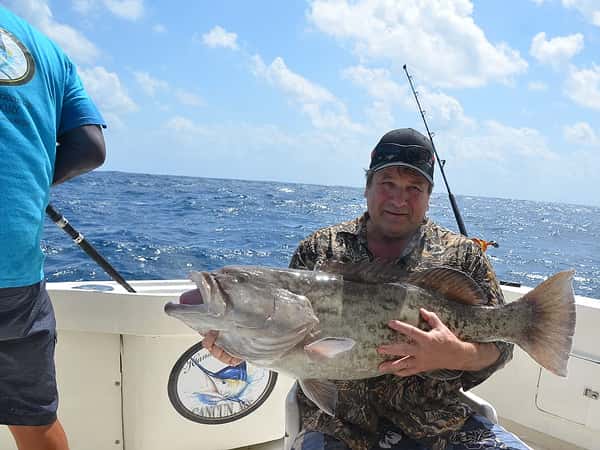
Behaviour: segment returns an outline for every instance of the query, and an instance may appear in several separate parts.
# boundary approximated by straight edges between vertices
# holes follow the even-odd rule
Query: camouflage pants
[[[514,435],[498,425],[481,416],[473,416],[465,424],[461,430],[451,434],[447,440],[445,450],[475,450],[494,449],[517,450],[532,450]],[[378,443],[371,448],[371,450],[429,450],[429,446],[411,439],[404,435],[401,430],[388,427],[387,429],[381,429],[378,433]],[[318,432],[311,431],[299,433],[292,446],[292,450],[350,450],[347,445],[331,436]]]

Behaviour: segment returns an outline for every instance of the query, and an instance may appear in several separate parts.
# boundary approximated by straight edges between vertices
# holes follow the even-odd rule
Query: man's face
[[[427,179],[414,170],[399,166],[393,166],[375,172],[370,185],[365,190],[365,197],[367,201],[367,207],[371,222],[370,231],[380,238],[407,238],[417,229],[422,222],[428,209],[429,199],[429,183]]]

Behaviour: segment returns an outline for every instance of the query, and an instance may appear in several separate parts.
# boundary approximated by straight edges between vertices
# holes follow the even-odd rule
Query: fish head
[[[287,273],[281,270],[254,266],[227,266],[211,274],[214,282],[213,292],[218,293],[215,297],[224,301],[228,321],[233,324],[236,328],[259,329],[264,333],[273,328],[273,318],[280,315],[276,313],[282,308],[287,309],[294,309],[303,308],[308,301],[295,295],[288,290]]]
[[[182,294],[179,304],[168,303],[165,307],[166,313],[179,319],[202,334],[209,330],[219,331],[217,344],[236,357],[256,362],[269,363],[292,349],[297,344],[303,341],[319,322],[313,311],[310,301],[304,296],[289,289],[290,283],[284,280],[288,273],[284,270],[247,266],[228,266],[214,272],[194,272],[189,276],[196,284],[198,290]]]
[[[250,266],[226,266],[214,272],[192,272],[189,277],[198,286],[196,290],[186,292],[180,296],[180,303],[186,306],[175,312],[170,306],[166,313],[173,315],[173,313],[186,314],[194,317],[195,324],[194,328],[200,331],[210,329],[220,331],[229,329],[242,330],[262,330],[263,333],[280,325],[280,321],[275,321],[274,318],[280,318],[283,312],[290,314],[301,320],[302,312],[310,313],[310,321],[314,321],[311,304],[306,298],[296,295],[288,290],[285,280],[286,272],[274,269]]]
[[[204,335],[208,331],[213,330],[220,331],[226,329],[227,302],[222,291],[217,284],[214,278],[214,275],[208,272],[192,272],[189,277],[196,285],[196,289],[189,290],[182,293],[179,299],[179,303],[170,302],[165,305],[164,310],[169,315],[178,318],[197,331]]]

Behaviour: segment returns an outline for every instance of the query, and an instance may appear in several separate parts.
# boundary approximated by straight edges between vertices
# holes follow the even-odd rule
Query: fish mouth
[[[225,293],[214,274],[206,272],[197,272],[191,274],[191,278],[196,284],[201,296],[208,307],[209,312],[216,317],[220,317],[224,316],[228,308]]]
[[[189,290],[182,293],[179,298],[179,304],[194,305],[199,305],[204,303],[203,298],[198,288]]]
[[[169,315],[178,318],[191,327],[204,335],[208,330],[224,330],[226,326],[224,319],[228,308],[223,296],[222,290],[215,280],[212,274],[205,272],[191,272],[190,279],[196,284],[197,288],[180,294],[179,303],[168,302],[164,307],[164,311]]]

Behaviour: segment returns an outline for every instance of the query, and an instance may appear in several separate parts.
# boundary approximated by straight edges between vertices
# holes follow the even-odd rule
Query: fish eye
[[[236,275],[236,281],[239,283],[243,283],[249,280],[248,274],[244,273],[243,273]]]

